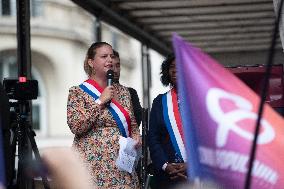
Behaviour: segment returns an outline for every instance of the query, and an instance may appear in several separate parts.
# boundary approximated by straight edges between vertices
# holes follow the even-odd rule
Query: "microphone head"
[[[114,77],[114,71],[110,69],[110,70],[107,71],[106,76],[107,79],[113,79]]]

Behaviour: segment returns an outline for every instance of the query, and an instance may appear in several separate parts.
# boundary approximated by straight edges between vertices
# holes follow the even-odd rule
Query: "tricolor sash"
[[[121,133],[123,137],[130,137],[131,133],[131,121],[130,116],[126,110],[116,101],[112,99],[110,105],[108,108],[117,124]],[[103,88],[97,83],[94,80],[88,79],[80,85],[79,86],[82,90],[88,94],[93,97],[94,100],[97,100],[100,96],[103,91]]]
[[[167,129],[170,136],[170,138],[176,152],[179,156],[185,163],[187,160],[186,155],[184,142],[184,138],[182,124],[180,114],[178,108],[177,96],[176,91],[173,89],[168,92],[162,96],[163,114],[164,120],[166,124]]]

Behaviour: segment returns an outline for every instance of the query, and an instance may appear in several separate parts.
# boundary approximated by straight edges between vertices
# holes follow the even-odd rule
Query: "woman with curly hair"
[[[179,113],[179,103],[177,91],[177,76],[176,71],[175,56],[171,53],[162,64],[161,69],[161,81],[164,86],[170,86],[170,90],[163,94],[159,94],[153,101],[150,117],[148,140],[149,149],[154,171],[155,180],[158,185],[157,188],[171,188],[175,185],[180,183],[186,181],[187,177],[186,172],[186,159],[180,114]]]

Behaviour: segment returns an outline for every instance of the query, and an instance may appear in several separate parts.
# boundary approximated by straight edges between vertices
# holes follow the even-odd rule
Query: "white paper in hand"
[[[118,170],[126,171],[130,173],[132,173],[135,167],[135,161],[137,157],[137,153],[135,147],[135,146],[137,142],[131,138],[120,137],[119,141],[120,147],[119,151],[119,155],[116,161],[116,166],[120,169]]]
[[[135,161],[135,157],[132,156],[127,154],[128,153],[123,152],[121,154],[120,152],[118,159],[117,158],[116,164],[119,169],[119,170],[126,171],[130,173],[134,172],[133,171],[133,169]]]

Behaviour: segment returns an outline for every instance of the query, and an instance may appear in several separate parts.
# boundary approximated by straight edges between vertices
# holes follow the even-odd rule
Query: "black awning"
[[[88,11],[97,16],[103,21],[118,28],[122,31],[137,39],[151,48],[165,55],[171,51],[171,34],[175,32],[194,45],[208,52],[229,52],[248,51],[267,50],[269,47],[275,19],[273,0],[179,0],[71,0]],[[277,42],[277,48],[282,47],[279,36]]]

